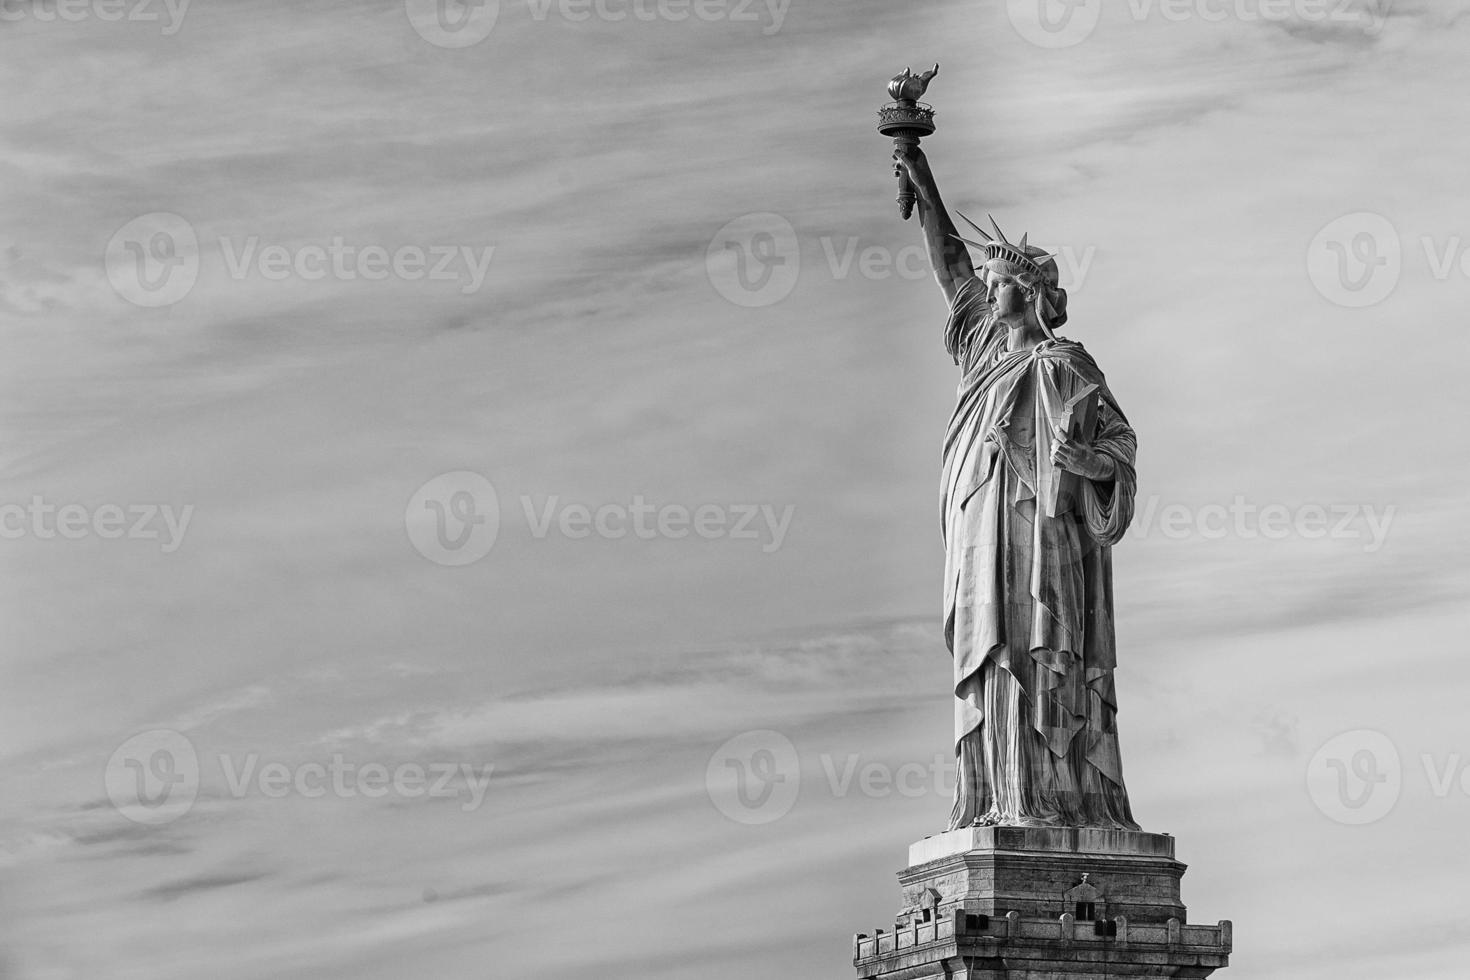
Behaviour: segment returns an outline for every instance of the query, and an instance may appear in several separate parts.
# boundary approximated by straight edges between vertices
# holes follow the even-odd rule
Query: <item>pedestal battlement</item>
[[[904,980],[938,977],[972,980],[1067,980],[1097,977],[1163,977],[1202,978],[1227,965],[1233,942],[1232,925],[1227,919],[1213,926],[1186,925],[1174,918],[1162,925],[1137,925],[1124,918],[1082,922],[1069,913],[1055,919],[1023,916],[1015,911],[997,919],[956,909],[929,923],[916,919],[887,933],[878,929],[874,935],[860,934],[854,937],[853,957],[858,977]]]
[[[1233,937],[1230,921],[1210,926],[1189,925],[1179,886],[1187,866],[1175,859],[1174,839],[1168,835],[1087,829],[992,827],[953,831],[917,842],[910,849],[910,866],[898,873],[904,902],[892,931],[879,930],[854,937],[854,965],[863,980],[1087,980],[1104,977],[1204,977],[1227,965]]]

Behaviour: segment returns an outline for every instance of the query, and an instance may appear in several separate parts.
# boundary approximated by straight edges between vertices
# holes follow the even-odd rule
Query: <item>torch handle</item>
[[[916,201],[916,191],[902,165],[895,164],[895,171],[898,181],[898,191],[896,199],[901,219],[906,221],[911,217]],[[894,137],[894,144],[895,150],[918,147],[920,143],[918,136],[914,135],[900,135]]]

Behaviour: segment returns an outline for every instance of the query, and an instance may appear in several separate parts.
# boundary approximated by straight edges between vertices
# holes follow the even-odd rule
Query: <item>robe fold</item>
[[[1133,517],[1136,438],[1097,365],[1078,342],[1048,341],[1031,350],[1007,351],[1007,330],[995,322],[982,282],[973,278],[958,290],[946,330],[946,346],[962,370],[957,403],[944,443],[942,508],[945,549],[944,633],[953,658],[958,779],[950,829],[974,825],[1097,827],[1135,829],[1124,785],[1116,731],[1115,654],[1110,547],[1122,537]],[[1117,464],[1113,479],[1097,482],[1062,471],[1051,462],[1055,427],[1067,420],[1075,440],[1088,443]]]

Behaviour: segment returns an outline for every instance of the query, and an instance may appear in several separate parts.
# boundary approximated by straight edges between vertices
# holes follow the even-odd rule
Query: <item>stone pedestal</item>
[[[1068,829],[999,827],[958,830],[922,840],[910,847],[909,867],[899,873],[904,903],[893,930],[855,936],[854,959],[858,977],[867,980],[1095,980],[1124,977],[1202,978],[1227,965],[1232,939],[1229,921],[1210,926],[1189,925],[1179,887],[1186,866],[1175,859],[1173,837],[1139,832]]]

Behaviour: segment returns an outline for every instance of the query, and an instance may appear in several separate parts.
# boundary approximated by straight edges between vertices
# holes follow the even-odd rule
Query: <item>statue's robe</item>
[[[982,283],[974,278],[959,288],[946,330],[946,346],[964,373],[945,443],[942,491],[945,548],[945,636],[953,657],[958,778],[950,829],[980,824],[1122,828],[1136,830],[1124,786],[1116,731],[1115,650],[1110,551],[1131,522],[1135,493],[1136,438],[1092,357],[1076,342],[1062,340],[1015,352],[1006,350],[1007,330],[996,323]],[[1098,389],[1078,404],[1075,417],[1086,420],[1092,448],[1114,460],[1117,472],[1110,481],[1093,481],[1062,472],[1050,460],[1064,404],[1090,385]]]

